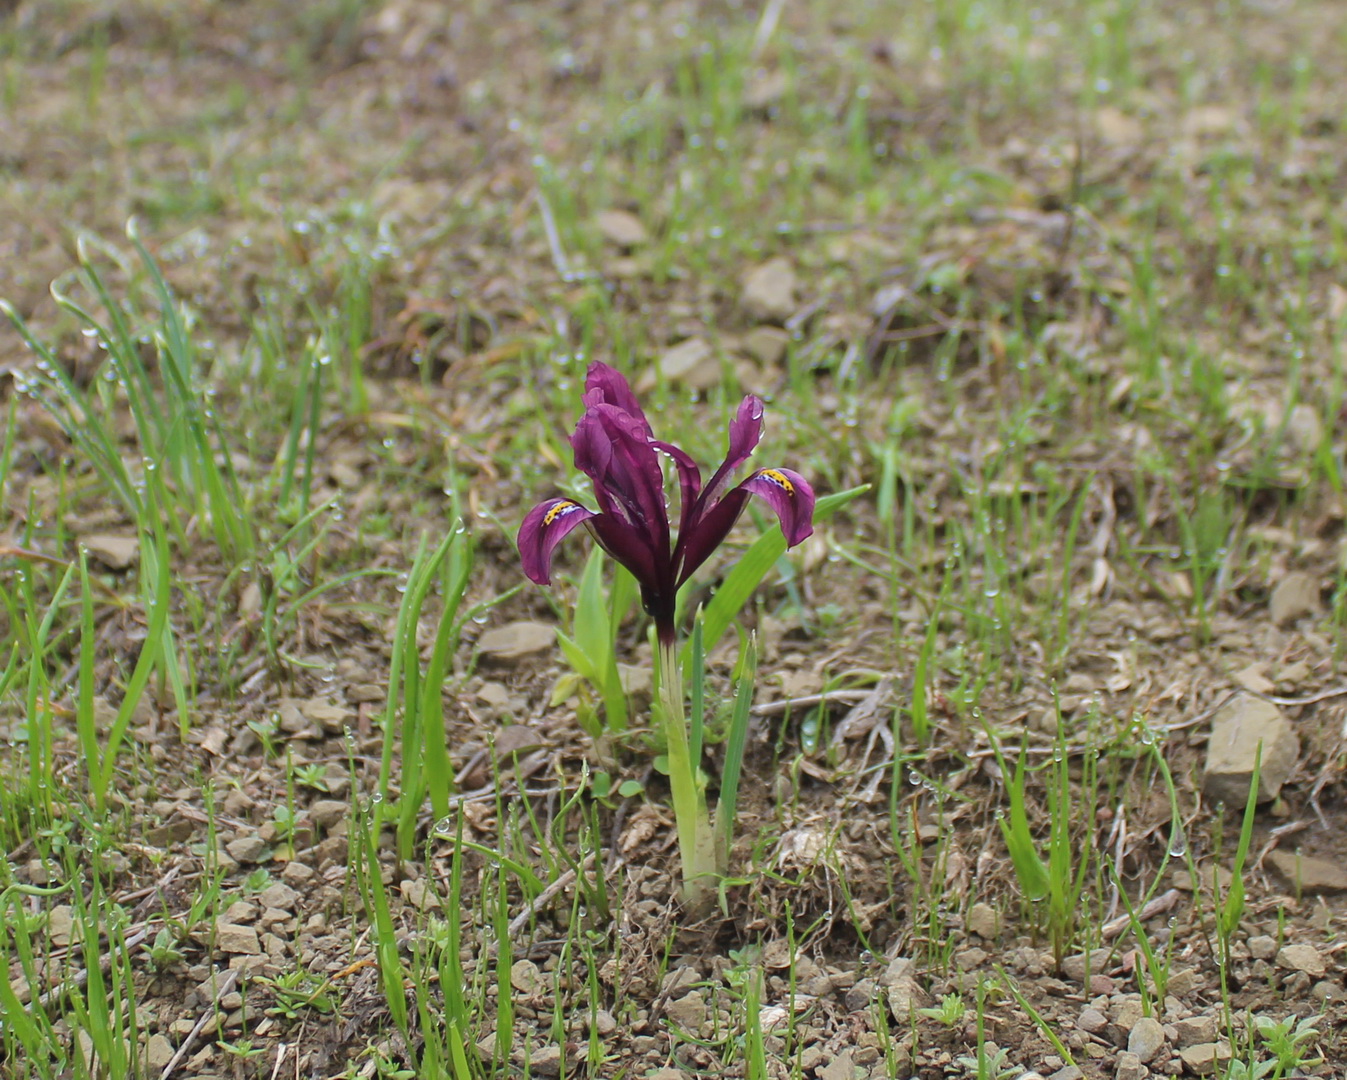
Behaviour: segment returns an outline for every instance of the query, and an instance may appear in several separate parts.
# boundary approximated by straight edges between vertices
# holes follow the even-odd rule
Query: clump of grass
[[[473,540],[461,522],[449,530],[434,549],[428,552],[424,536],[412,565],[396,623],[384,720],[384,736],[379,777],[380,802],[375,806],[375,832],[390,794],[395,747],[400,748],[402,757],[398,803],[398,848],[403,860],[412,857],[418,817],[426,796],[437,819],[448,815],[450,796],[456,788],[446,742],[443,696],[449,661],[456,645],[464,617],[459,610],[467,587],[473,560]],[[442,590],[442,603],[430,657],[424,672],[419,657],[418,630],[426,602],[438,580]]]
[[[998,816],[998,823],[1010,854],[1020,891],[1029,902],[1040,905],[1039,918],[1044,926],[1058,967],[1075,941],[1080,919],[1080,905],[1093,863],[1093,831],[1086,822],[1084,829],[1073,813],[1074,806],[1093,806],[1093,800],[1077,798],[1073,791],[1063,724],[1058,716],[1058,733],[1051,762],[1044,767],[1049,829],[1045,858],[1029,826],[1026,780],[1028,773],[1027,743],[1023,745],[1012,777],[996,735],[986,728],[1003,775],[1011,776],[1006,787],[1009,804],[1008,816]],[[1083,756],[1081,786],[1087,792],[1094,789],[1097,755],[1093,747],[1087,747]],[[1081,835],[1087,838],[1081,847]]]

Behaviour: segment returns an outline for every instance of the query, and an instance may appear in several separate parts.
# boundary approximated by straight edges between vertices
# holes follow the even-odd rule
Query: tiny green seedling
[[[934,1020],[947,1027],[952,1028],[963,1022],[967,1012],[967,1008],[961,993],[953,992],[943,996],[938,1007],[923,1008],[917,1010],[918,1015]]]
[[[167,928],[160,928],[151,942],[142,944],[142,948],[146,953],[155,969],[159,971],[165,971],[183,960],[184,954],[179,947],[180,939],[173,931]]]

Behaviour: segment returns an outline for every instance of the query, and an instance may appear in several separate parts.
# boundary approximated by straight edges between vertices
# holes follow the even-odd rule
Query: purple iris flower
[[[537,584],[549,584],[552,555],[559,541],[583,522],[605,551],[630,571],[640,585],[644,609],[654,619],[661,642],[672,643],[676,635],[674,616],[677,591],[726,538],[752,494],[763,498],[779,518],[788,546],[795,546],[811,535],[815,496],[809,484],[796,472],[779,468],[759,469],[735,487],[724,490],[732,472],[750,457],[762,434],[764,406],[756,396],[745,396],[730,424],[728,454],[704,487],[697,462],[677,446],[657,440],[626,379],[612,367],[596,361],[588,370],[584,400],[586,408],[571,439],[576,467],[592,480],[598,513],[561,496],[541,502],[526,514],[517,537],[524,573]],[[672,537],[660,455],[674,461],[681,489],[681,509],[676,540]]]

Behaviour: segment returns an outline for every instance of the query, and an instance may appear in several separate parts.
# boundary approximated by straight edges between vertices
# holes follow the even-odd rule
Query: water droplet
[[[1188,847],[1188,841],[1185,829],[1180,821],[1175,820],[1172,826],[1168,850],[1170,857],[1180,858],[1186,855]]]

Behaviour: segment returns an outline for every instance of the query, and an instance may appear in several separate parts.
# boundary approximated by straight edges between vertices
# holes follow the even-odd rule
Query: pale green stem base
[[[682,868],[682,896],[689,909],[696,912],[705,910],[713,896],[718,874],[714,838],[704,796],[697,779],[697,763],[691,760],[689,733],[684,707],[682,678],[677,645],[661,643],[658,652],[661,716],[666,739],[669,774]]]

